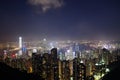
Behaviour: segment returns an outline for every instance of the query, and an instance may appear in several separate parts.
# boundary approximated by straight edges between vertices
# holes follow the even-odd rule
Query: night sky
[[[81,39],[120,39],[120,1],[118,0],[0,0],[0,40],[3,41],[11,41],[16,39],[20,36],[24,37],[24,39],[29,40],[40,39],[45,38],[53,40],[58,40],[68,39],[72,40]]]

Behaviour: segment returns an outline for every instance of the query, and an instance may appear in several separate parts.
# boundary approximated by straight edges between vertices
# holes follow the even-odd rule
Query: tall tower
[[[21,50],[22,46],[22,37],[19,37],[19,47]]]
[[[22,37],[19,37],[19,47],[20,51],[19,49],[19,55],[22,55]]]

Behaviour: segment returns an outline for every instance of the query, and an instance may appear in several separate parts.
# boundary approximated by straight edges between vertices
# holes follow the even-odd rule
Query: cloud
[[[40,9],[44,12],[45,12],[50,9],[55,9],[63,6],[63,0],[28,0],[29,4],[33,5],[31,6],[35,6],[35,7]]]

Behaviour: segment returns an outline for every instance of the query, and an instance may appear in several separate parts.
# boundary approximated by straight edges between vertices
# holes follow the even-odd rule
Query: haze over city
[[[120,38],[119,33],[120,35],[120,30],[119,32],[120,26],[120,4],[119,0],[1,0],[0,3],[0,41],[13,41],[17,39],[20,36],[24,37],[27,40],[34,40],[41,39],[45,38],[53,40],[60,40],[69,39],[73,40],[80,39],[115,39],[119,40]]]

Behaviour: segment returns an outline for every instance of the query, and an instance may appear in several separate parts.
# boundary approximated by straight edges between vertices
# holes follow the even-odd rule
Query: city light
[[[25,69],[28,73],[35,73],[40,74],[42,78],[50,80],[45,76],[49,75],[53,75],[53,74],[57,76],[58,72],[59,74],[59,78],[62,80],[66,80],[68,77],[70,80],[74,80],[76,77],[76,80],[80,80],[75,76],[79,76],[80,79],[85,78],[82,80],[86,80],[87,77],[92,78],[91,76],[92,76],[96,79],[94,80],[100,80],[105,75],[110,72],[109,68],[106,68],[106,66],[110,64],[106,62],[113,61],[114,63],[115,57],[108,57],[113,55],[112,51],[117,49],[113,48],[109,48],[109,50],[105,45],[103,49],[96,47],[101,45],[95,45],[93,49],[93,45],[91,46],[91,41],[90,43],[85,41],[85,43],[84,44],[80,42],[76,45],[79,46],[79,49],[75,50],[76,47],[73,45],[72,41],[68,43],[67,41],[63,43],[54,41],[52,42],[48,40],[49,41],[45,42],[47,40],[43,40],[38,42],[32,42],[26,43],[28,42],[22,42],[22,37],[19,37],[19,41],[17,44],[19,45],[19,48],[16,46],[17,47],[7,50],[3,50],[4,58],[3,58],[5,63],[6,60],[8,56],[10,58],[12,62],[10,63],[12,67],[16,68],[16,67],[23,70]],[[56,69],[56,71],[54,71],[51,74],[49,70],[53,70]],[[56,79],[58,78],[54,76],[52,79]],[[116,45],[112,44],[110,44],[116,47],[117,47]],[[23,49],[25,46],[25,52]],[[88,46],[91,47],[91,48],[88,48]],[[85,49],[83,48],[80,47],[85,47]],[[20,47],[21,47],[23,48],[19,49]],[[95,56],[93,55],[97,55],[97,57]],[[86,71],[85,73],[84,75],[84,71]],[[21,45],[24,44],[24,46]],[[114,55],[116,56],[115,53]],[[26,61],[29,60],[31,61]],[[7,61],[6,63],[8,64]],[[89,45],[87,44],[89,43]],[[62,43],[62,47],[61,45]],[[9,47],[11,47],[10,45]],[[10,53],[10,57],[9,55]],[[27,46],[28,45],[30,46]],[[55,47],[57,48],[54,48]],[[77,75],[78,74],[80,75]],[[63,77],[64,76],[66,77]]]

